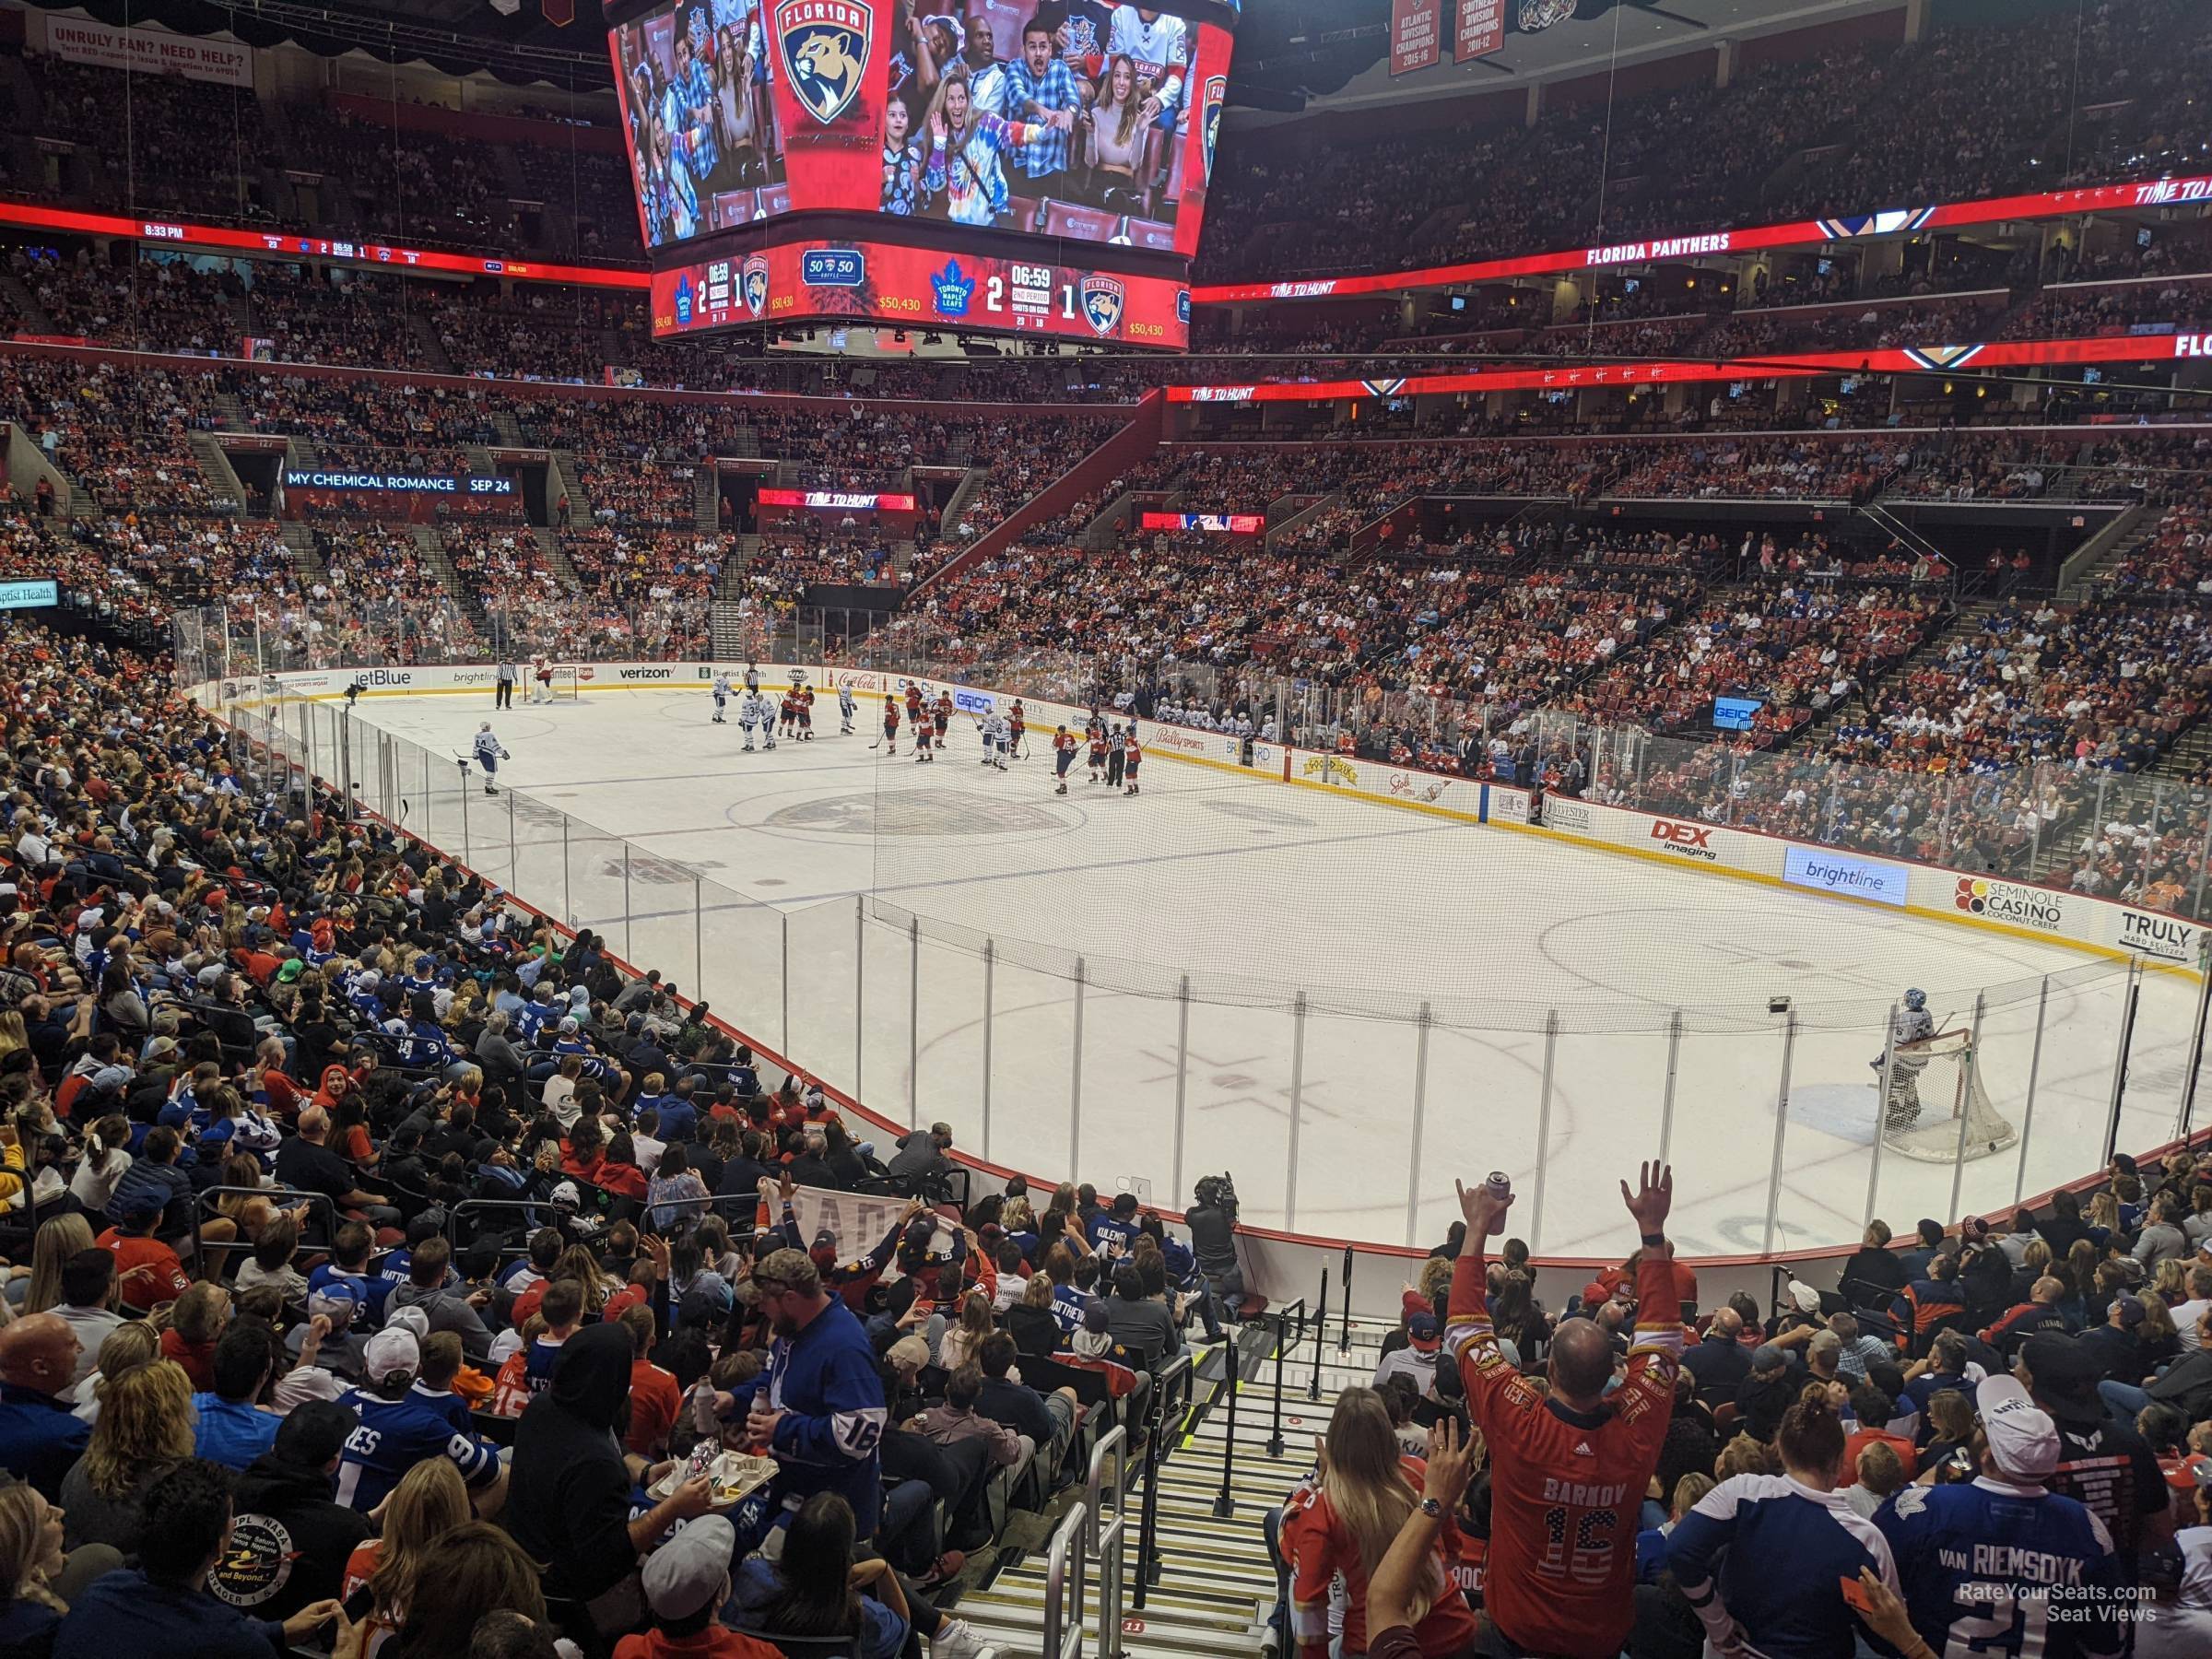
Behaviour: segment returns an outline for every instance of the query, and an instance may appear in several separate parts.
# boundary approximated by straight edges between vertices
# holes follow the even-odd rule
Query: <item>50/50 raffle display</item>
[[[812,240],[655,271],[652,277],[653,334],[662,337],[757,323],[840,321],[924,329],[984,329],[1046,335],[1101,343],[1179,349],[1188,346],[1189,289],[1174,278],[1079,267],[1041,260],[925,249],[877,241]]]

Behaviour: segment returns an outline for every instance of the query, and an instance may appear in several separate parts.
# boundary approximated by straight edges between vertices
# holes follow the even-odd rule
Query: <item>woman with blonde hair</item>
[[[0,1653],[29,1655],[49,1653],[55,1630],[70,1608],[53,1583],[64,1572],[64,1510],[49,1503],[30,1485],[19,1483],[0,1490]],[[105,1571],[121,1566],[121,1557],[102,1547],[88,1553],[85,1565]],[[72,1575],[80,1584],[90,1580],[80,1571]]]
[[[103,1378],[99,1386],[100,1410],[85,1453],[64,1478],[59,1491],[66,1515],[65,1538],[71,1549],[88,1543],[105,1543],[127,1554],[135,1553],[143,1523],[142,1500],[153,1484],[194,1453],[196,1415],[192,1403],[192,1385],[182,1368],[171,1360],[158,1359],[116,1376]]]
[[[440,1456],[416,1464],[400,1480],[384,1505],[381,1535],[356,1546],[346,1565],[342,1596],[348,1601],[365,1585],[371,1594],[371,1609],[359,1653],[367,1659],[404,1623],[418,1577],[447,1536],[473,1518],[466,1486],[454,1464]]]
[[[1140,209],[1143,187],[1137,177],[1151,124],[1142,116],[1145,99],[1133,59],[1119,53],[1110,59],[1096,104],[1082,114],[1084,159],[1090,170],[1089,187],[1094,203],[1125,212]]]
[[[74,1414],[85,1422],[98,1422],[100,1384],[149,1363],[159,1357],[159,1333],[148,1320],[127,1320],[104,1338],[98,1351],[95,1367],[77,1383],[74,1392],[77,1403]]]
[[[1352,1386],[1340,1394],[1325,1435],[1316,1441],[1318,1484],[1294,1498],[1282,1524],[1281,1550],[1289,1569],[1292,1625],[1298,1659],[1326,1659],[1331,1653],[1330,1585],[1341,1575],[1347,1595],[1340,1653],[1346,1659],[1367,1653],[1366,1604],[1370,1578],[1421,1499],[1426,1463],[1400,1452],[1388,1409],[1374,1389]],[[1457,1654],[1470,1647],[1477,1632],[1464,1598],[1453,1592],[1448,1565],[1460,1556],[1453,1519],[1446,1514],[1438,1543],[1408,1603],[1408,1620],[1422,1655]]]
[[[945,1332],[938,1343],[936,1363],[947,1371],[956,1371],[975,1358],[982,1343],[993,1332],[992,1298],[981,1289],[971,1289],[961,1299],[956,1323]]]
[[[75,1212],[50,1218],[40,1225],[34,1237],[32,1266],[28,1289],[20,1312],[29,1313],[46,1312],[62,1304],[62,1269],[70,1257],[94,1246],[93,1231],[83,1215]]]

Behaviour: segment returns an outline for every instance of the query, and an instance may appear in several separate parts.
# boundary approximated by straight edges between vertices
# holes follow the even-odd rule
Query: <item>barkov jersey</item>
[[[1640,1509],[1670,1419],[1683,1338],[1672,1252],[1662,1246],[1641,1251],[1637,1272],[1639,1318],[1624,1379],[1596,1413],[1581,1413],[1550,1399],[1502,1357],[1485,1301],[1487,1263],[1482,1253],[1464,1254],[1454,1263],[1445,1344],[1460,1369],[1468,1411],[1486,1439],[1493,1472],[1491,1535],[1486,1579],[1486,1610],[1502,1633],[1520,1646],[1560,1659],[1616,1659],[1635,1619],[1631,1586]]]
[[[1971,1482],[1933,1487],[1907,1485],[1877,1512],[1874,1522],[1891,1545],[1912,1628],[1939,1653],[2033,1654],[2044,1659],[2110,1659],[2126,1645],[2121,1575],[2108,1531],[2080,1502],[2033,1486],[2016,1486],[1984,1477]]]

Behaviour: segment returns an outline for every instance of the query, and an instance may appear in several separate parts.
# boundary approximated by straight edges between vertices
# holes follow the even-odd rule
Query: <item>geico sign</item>
[[[1685,855],[1717,862],[1717,854],[1710,847],[1711,827],[1687,824],[1658,818],[1652,824],[1651,838]]]

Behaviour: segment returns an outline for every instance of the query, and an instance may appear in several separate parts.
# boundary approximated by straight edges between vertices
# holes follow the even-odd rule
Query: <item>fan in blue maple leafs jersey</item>
[[[2079,1502],[2044,1488],[2060,1458],[2057,1426],[2013,1377],[1997,1375],[1979,1383],[1976,1398],[1986,1435],[1980,1477],[1971,1482],[1902,1488],[1875,1517],[1895,1557],[1912,1628],[1937,1653],[2010,1655],[2017,1659],[2111,1659],[2125,1647],[2124,1587],[2111,1537],[2103,1524]]]

